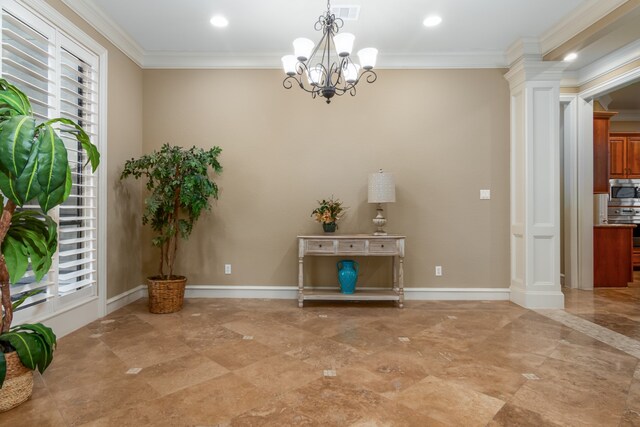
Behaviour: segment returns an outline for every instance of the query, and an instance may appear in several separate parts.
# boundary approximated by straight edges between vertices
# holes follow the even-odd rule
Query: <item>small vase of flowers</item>
[[[343,207],[341,200],[334,200],[333,196],[327,200],[318,201],[319,207],[313,210],[311,216],[314,217],[317,222],[321,223],[325,232],[334,232],[337,228],[337,222],[342,216],[346,208]]]

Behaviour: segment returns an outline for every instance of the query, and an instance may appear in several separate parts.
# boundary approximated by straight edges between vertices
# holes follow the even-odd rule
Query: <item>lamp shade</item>
[[[396,201],[395,190],[395,181],[392,173],[386,173],[381,170],[379,172],[370,174],[368,180],[368,203],[391,203]]]
[[[314,86],[320,84],[322,84],[324,76],[324,71],[322,67],[318,66],[309,69],[307,74],[309,83]]]
[[[293,55],[287,55],[282,57],[282,63],[285,73],[291,76],[296,75],[297,60],[295,56]]]
[[[334,36],[334,40],[335,48],[340,57],[345,57],[350,55],[352,51],[355,38],[354,34],[348,33],[340,33]]]
[[[366,70],[369,70],[375,67],[377,58],[378,50],[374,48],[365,48],[358,51],[358,54],[362,68]]]
[[[293,41],[295,55],[299,61],[304,62],[310,57],[314,47],[314,43],[312,40],[305,38],[298,38]]]
[[[352,63],[348,63],[344,69],[344,73],[345,79],[347,83],[354,83],[357,81],[360,67],[359,65]]]

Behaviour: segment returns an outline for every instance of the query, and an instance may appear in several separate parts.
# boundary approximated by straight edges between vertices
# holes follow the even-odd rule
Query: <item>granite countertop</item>
[[[598,224],[593,226],[595,227],[593,228],[634,228],[638,225],[636,224]]]

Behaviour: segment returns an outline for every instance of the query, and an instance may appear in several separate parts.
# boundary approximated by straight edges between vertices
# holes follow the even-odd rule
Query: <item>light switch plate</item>
[[[481,189],[480,192],[480,199],[483,200],[488,200],[491,198],[490,191],[489,189]]]
[[[225,264],[225,275],[230,275],[231,273],[231,264]]]

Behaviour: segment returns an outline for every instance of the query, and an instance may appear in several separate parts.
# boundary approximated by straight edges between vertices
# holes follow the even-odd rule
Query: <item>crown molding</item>
[[[577,74],[577,85],[582,86],[608,73],[640,59],[640,40],[637,40],[595,61],[579,70]]]
[[[543,55],[545,55],[586,29],[622,5],[630,0],[609,0],[605,1],[599,0],[589,0],[544,33],[539,37],[540,49]]]
[[[133,38],[108,16],[95,4],[93,0],[63,0],[61,1],[93,27],[139,66],[143,67],[145,51]]]

